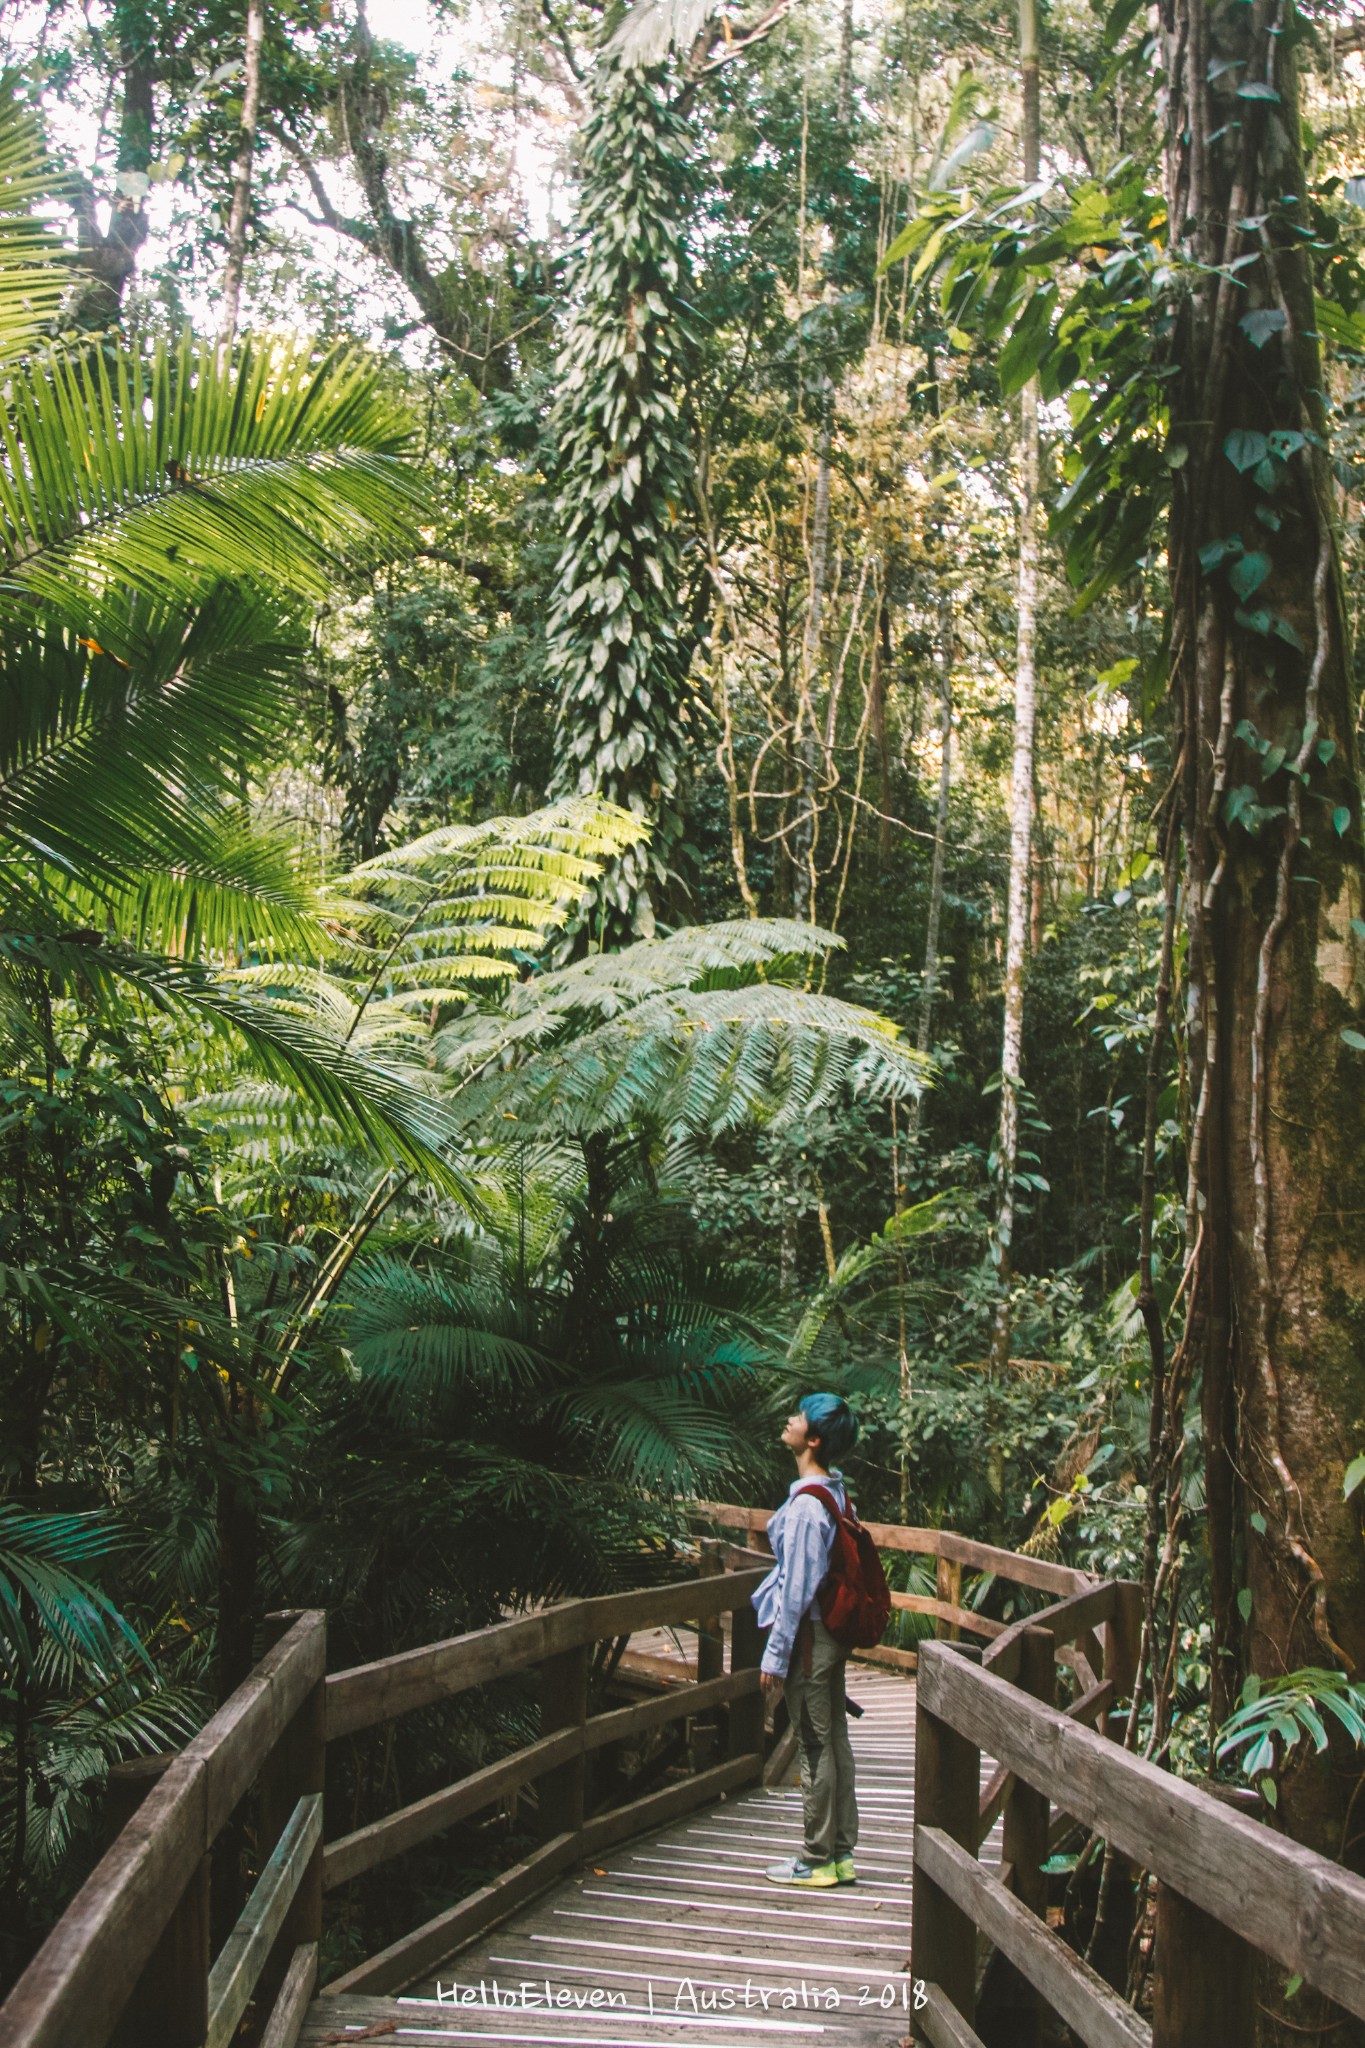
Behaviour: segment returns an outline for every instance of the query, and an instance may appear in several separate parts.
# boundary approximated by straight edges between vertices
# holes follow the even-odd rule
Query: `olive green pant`
[[[812,1615],[799,1630],[784,1688],[791,1720],[797,1738],[803,1800],[806,1858],[815,1866],[853,1854],[858,1832],[854,1759],[849,1737],[845,1693],[846,1652],[834,1641],[818,1617]]]

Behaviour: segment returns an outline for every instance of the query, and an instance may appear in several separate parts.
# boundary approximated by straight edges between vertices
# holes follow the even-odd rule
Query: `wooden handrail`
[[[756,1571],[729,1573],[709,1565],[699,1578],[610,1596],[568,1601],[527,1616],[336,1675],[328,1680],[328,1737],[353,1732],[539,1664],[547,1686],[542,1736],[509,1756],[325,1846],[324,1883],[331,1889],[537,1779],[549,1840],[497,1879],[324,1987],[325,1993],[397,1990],[540,1890],[576,1861],[754,1779],[763,1766],[763,1719],[758,1672],[759,1642],[750,1599],[763,1574]],[[655,1699],[589,1718],[585,1710],[586,1653],[590,1645],[646,1627],[697,1625],[732,1611],[731,1670],[679,1686]],[[608,1745],[723,1704],[729,1706],[729,1761],[602,1814],[585,1815],[583,1768],[586,1757]],[[698,1662],[717,1667],[723,1650],[716,1636]]]
[[[1116,2044],[1154,2041],[1154,2048],[1208,2048],[1186,2002],[1163,1991],[1163,1972],[1190,1968],[1190,1942],[1175,1937],[1184,1920],[1197,1915],[1206,1935],[1226,1929],[1230,1945],[1267,1954],[1356,2017],[1365,2018],[1365,1881],[1106,1739],[944,1644],[925,1644],[918,1677],[918,1757],[934,1778],[917,1779],[913,1971],[941,1988],[955,2012],[961,2042],[972,2041],[977,1929],[983,1930],[1084,2041]],[[1066,1946],[976,1861],[972,1836],[981,1751],[996,1757],[1002,1770],[1099,1834],[1113,1851],[1159,1879],[1156,2036],[1077,1966]],[[1251,1981],[1249,1957],[1227,1996],[1239,1995]],[[1062,1627],[1076,1627],[1087,1611],[1078,1601]],[[1044,1614],[1031,1624],[1039,1632],[1050,1630]],[[1162,1912],[1170,1932],[1163,1957]]]
[[[878,1548],[933,1557],[1063,1597],[1084,1591],[1098,1583],[1094,1574],[967,1539],[950,1530],[867,1522],[865,1526]],[[693,1513],[721,1527],[738,1528],[763,1538],[772,1510],[747,1507],[730,1503],[697,1502]]]
[[[103,2048],[217,1836],[307,1704],[326,1673],[326,1618],[322,1612],[304,1612],[161,1776],[86,1881],[0,2009],[0,2034],[8,2048]]]
[[[714,1544],[699,1578],[563,1604],[326,1677],[326,1615],[274,1617],[278,1639],[242,1686],[152,1786],[5,2003],[0,2018],[6,2048],[102,2048],[121,2015],[141,2008],[173,1929],[192,1916],[193,1940],[176,1937],[177,1970],[190,1971],[165,2048],[196,2048],[231,2036],[259,1977],[279,1988],[261,2042],[288,2048],[315,1982],[323,1886],[338,1886],[535,1779],[541,1787],[542,1846],[529,1858],[325,1989],[394,1990],[534,1894],[572,1864],[754,1779],[763,1769],[763,1714],[758,1685],[759,1634],[750,1599],[768,1566],[755,1549]],[[1073,1660],[1084,1695],[1071,1712],[1093,1714],[1121,1695],[1131,1618],[1130,1589],[1099,1584],[1087,1574],[938,1531],[870,1524],[879,1546],[938,1558],[938,1596],[897,1595],[895,1605],[994,1640],[985,1661],[1016,1673],[1022,1628],[1042,1628]],[[325,1845],[320,1842],[324,1744],[538,1665],[542,1671],[543,1734],[516,1753]],[[708,1715],[693,1761],[708,1764],[718,1736],[714,1714],[728,1709],[727,1760],[603,1814],[584,1811],[585,1760],[596,1751],[686,1716]],[[701,1630],[697,1679],[645,1702],[588,1717],[585,1682],[591,1645],[670,1625]],[[221,1957],[209,1965],[205,1881],[209,1848],[258,1778],[263,1873]],[[1045,1612],[1011,1628],[961,1605],[963,1567],[1060,1596]],[[703,1508],[713,1521],[761,1537],[767,1512],[724,1505]],[[721,1633],[705,1624],[731,1612],[730,1672],[724,1672]],[[974,1848],[979,1792],[974,1778],[963,1842]]]
[[[680,1582],[613,1595],[569,1600],[524,1616],[335,1674],[328,1678],[326,1731],[328,1742],[543,1662],[547,1657],[646,1628],[667,1627],[710,1617],[746,1604],[764,1574],[755,1571]]]

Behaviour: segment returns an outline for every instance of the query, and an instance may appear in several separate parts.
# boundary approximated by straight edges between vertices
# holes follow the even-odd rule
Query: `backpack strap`
[[[834,1518],[836,1525],[842,1521],[850,1521],[856,1526],[856,1515],[849,1500],[846,1510],[841,1510],[833,1493],[825,1486],[816,1483],[802,1486],[798,1490],[800,1494],[809,1495],[817,1499]]]

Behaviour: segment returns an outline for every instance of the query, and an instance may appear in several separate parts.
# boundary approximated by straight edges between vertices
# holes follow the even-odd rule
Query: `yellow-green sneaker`
[[[834,1888],[839,1882],[834,1861],[815,1866],[803,1858],[792,1858],[768,1867],[765,1874],[769,1882],[801,1888]]]
[[[837,1883],[841,1885],[850,1885],[856,1883],[856,1871],[853,1857],[849,1855],[837,1859],[834,1866]]]

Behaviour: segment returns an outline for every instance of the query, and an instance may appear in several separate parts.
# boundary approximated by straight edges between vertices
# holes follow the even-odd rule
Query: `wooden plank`
[[[105,2042],[153,1950],[220,1828],[251,1784],[260,1765],[326,1668],[326,1616],[318,1610],[303,1616],[173,1762],[90,1875],[0,2009],[0,2036],[8,2048],[70,2048],[73,2042]]]
[[[877,1665],[906,1672],[913,1672],[917,1667],[917,1653],[885,1645],[855,1650],[850,1654],[856,1662]]]
[[[972,1668],[943,1646],[924,1645],[919,1678],[920,1699],[1084,1824],[1101,1832],[1122,1854],[1200,1904],[1212,1916],[1359,2017],[1365,2017],[1365,1881],[1059,1714],[1027,1699],[989,1672]]]
[[[324,1852],[324,1889],[331,1891],[363,1872],[406,1851],[522,1787],[541,1770],[582,1753],[582,1731],[571,1728],[542,1739],[446,1787],[326,1845]]]
[[[1104,1981],[942,1829],[920,1825],[916,1831],[916,1865],[985,1933],[1044,1997],[1049,2005],[1090,2048],[1149,2048],[1153,2038],[1147,2026]]]
[[[545,1770],[615,1742],[759,1689],[756,1670],[730,1675],[592,1718],[580,1728],[571,1727],[543,1738],[469,1776],[327,1845],[324,1851],[324,1887],[331,1891],[365,1870],[402,1853],[513,1792]]]
[[[994,1638],[1004,1633],[1007,1625],[947,1600],[929,1596],[909,1594],[893,1591],[890,1596],[893,1608],[935,1617],[956,1629],[966,1628],[977,1634]]]
[[[982,1669],[997,1670],[1006,1666],[1014,1643],[1024,1630],[1034,1626],[1047,1628],[1059,1646],[1073,1644],[1097,1627],[1107,1624],[1117,1609],[1119,1581],[1104,1581],[1097,1584],[1091,1582],[1082,1590],[1033,1615],[1016,1622],[989,1647],[982,1660]]]
[[[762,1758],[751,1753],[725,1763],[588,1821],[580,1833],[581,1855],[586,1859],[631,1837],[665,1825],[687,1813],[759,1777]]]
[[[958,1564],[1066,1597],[1095,1584],[1092,1574],[973,1541],[948,1530],[870,1523],[865,1524],[878,1548],[944,1558]],[[719,1526],[740,1529],[753,1536],[764,1533],[772,1511],[729,1504],[698,1502],[693,1512]]]
[[[455,1952],[458,1948],[541,1891],[581,1855],[581,1846],[577,1835],[564,1835],[542,1845],[531,1855],[472,1894],[321,1988],[323,1998],[361,1990],[384,1992],[400,1990]]]
[[[528,1667],[558,1653],[648,1627],[676,1626],[745,1605],[765,1574],[753,1571],[562,1603],[538,1612],[332,1675],[327,1680],[327,1737],[330,1741]]]
[[[229,2048],[275,1941],[322,1834],[322,1798],[317,1793],[300,1799],[288,1824],[267,1861],[238,1920],[210,1971],[208,1993],[209,2014],[205,2048]]]
[[[1026,1557],[997,1547],[973,1541],[948,1530],[926,1530],[868,1523],[867,1527],[877,1547],[941,1557],[972,1570],[989,1574],[1066,1598],[1096,1583],[1091,1575],[1041,1559]]]
[[[960,1639],[960,1623],[951,1621],[946,1610],[960,1609],[963,1566],[960,1562],[940,1553],[936,1566],[936,1583],[938,1600],[946,1612],[939,1619],[949,1622],[947,1627],[940,1626],[936,1632],[939,1638]]]
[[[1256,2039],[1256,1956],[1249,1944],[1168,1885],[1157,1883],[1152,2048],[1242,2048]]]
[[[300,1798],[324,1794],[326,1779],[325,1722],[325,1678],[320,1674],[278,1744],[261,1767],[257,1798],[257,1843],[262,1854],[280,1840]],[[322,1934],[323,1894],[323,1851],[319,1838],[254,1994],[257,2011],[269,2010],[283,1984],[298,1948],[319,1945]],[[283,1611],[265,1616],[266,1642],[272,1647],[298,1619],[297,1611]]]
[[[1041,1868],[1048,1855],[1050,1799],[1016,1777],[1013,1792],[1004,1810],[1000,1868],[1010,1870],[1010,1887],[1019,1904],[1043,1924],[1047,1907],[1047,1880]],[[990,1987],[992,2012],[1007,2012],[1015,2048],[1037,2048],[1041,2035],[1042,2012],[1035,1985],[1012,1963],[994,1971]],[[1039,1627],[1026,1631],[1020,1641],[1021,1664],[1018,1684],[1025,1693],[1049,1706],[1053,1704],[1056,1683],[1055,1644],[1047,1629]]]
[[[732,1763],[750,1755],[761,1765],[764,1748],[764,1702],[757,1688],[737,1697],[730,1710],[728,1736],[728,1755]],[[752,1604],[747,1600],[735,1610],[732,1619],[730,1655],[732,1675],[758,1673],[761,1659],[761,1636]]]
[[[1093,1726],[1101,1719],[1116,1696],[1115,1681],[1106,1678],[1071,1703],[1065,1710],[1067,1717],[1084,1725]]]
[[[207,2025],[207,1983],[210,1960],[209,1899],[209,1858],[203,1857],[143,1969],[110,2039],[112,2048],[144,2048],[150,2033],[155,2032],[160,2048],[200,2048]],[[109,1772],[103,1818],[107,1840],[114,1840],[174,1760],[174,1753],[134,1758],[115,1764]]]
[[[962,2017],[936,1984],[916,1986],[916,1997],[923,1997],[923,2004],[916,2007],[913,2018],[917,2035],[930,2043],[932,2048],[985,2048],[980,2038]]]
[[[317,1943],[305,1943],[295,1949],[260,2041],[259,2048],[295,2048],[312,1998],[317,1976],[318,1948]]]
[[[1104,1675],[1114,1683],[1116,1700],[1130,1699],[1136,1679],[1143,1618],[1142,1589],[1137,1583],[1120,1581],[1114,1616],[1105,1627],[1104,1658]]]

